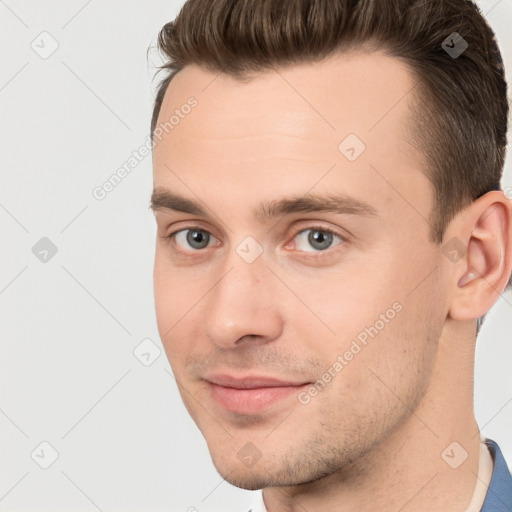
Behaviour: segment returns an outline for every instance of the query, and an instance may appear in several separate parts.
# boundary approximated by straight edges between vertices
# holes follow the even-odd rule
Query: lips
[[[236,377],[223,374],[212,374],[205,378],[209,386],[212,399],[226,410],[243,414],[253,414],[260,413],[276,404],[295,395],[311,383],[264,376],[254,376]]]

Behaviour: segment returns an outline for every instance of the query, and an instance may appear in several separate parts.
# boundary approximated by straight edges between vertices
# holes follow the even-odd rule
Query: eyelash
[[[346,244],[348,240],[337,232],[319,225],[313,225],[298,230],[293,234],[292,241],[299,235],[308,231],[317,231],[331,235],[340,239],[339,243],[329,247],[325,250],[311,251],[298,251],[309,255],[305,257],[313,259],[321,257],[323,254],[332,253],[336,246]],[[212,233],[200,226],[193,225],[177,230],[164,237],[165,239],[170,239],[174,247],[178,247],[175,240],[176,235],[184,231],[192,231],[197,230],[206,233],[215,238],[216,238]],[[188,255],[202,252],[207,248],[185,251],[178,248],[177,250],[183,254]]]

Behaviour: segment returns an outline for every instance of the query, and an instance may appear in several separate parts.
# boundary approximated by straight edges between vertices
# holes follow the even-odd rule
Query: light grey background
[[[182,1],[71,0],[46,2],[41,0],[0,0],[1,75],[0,79],[2,184],[0,188],[0,212],[2,231],[0,291],[2,326],[0,430],[1,434],[0,511],[187,511],[211,511],[244,510],[252,495],[226,483],[214,469],[204,441],[181,402],[166,359],[157,333],[152,289],[155,225],[148,207],[152,184],[151,158],[146,156],[104,200],[94,199],[92,189],[103,184],[147,140],[154,91],[153,66],[146,61],[146,51],[163,24],[175,16]],[[491,311],[478,341],[476,376],[476,412],[484,434],[498,441],[512,464],[512,343],[512,294],[506,294]],[[512,71],[512,0],[479,2],[499,37],[510,79]],[[48,237],[59,251],[52,257],[40,248],[39,259],[31,250],[42,237]],[[145,366],[132,351],[146,338],[153,340],[140,348]],[[52,463],[52,449],[42,443],[47,441],[59,455],[47,470],[39,466]],[[503,186],[512,186],[510,158]],[[59,47],[48,57],[53,44]]]

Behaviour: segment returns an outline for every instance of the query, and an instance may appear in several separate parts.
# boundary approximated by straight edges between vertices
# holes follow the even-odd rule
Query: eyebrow
[[[278,217],[295,213],[304,213],[327,212],[341,214],[356,215],[368,217],[380,217],[377,210],[371,205],[358,199],[342,194],[307,194],[303,196],[294,196],[265,202],[260,204],[252,210],[253,216],[260,221],[268,221]],[[153,190],[150,207],[153,211],[170,210],[205,217],[209,216],[207,210],[198,202],[175,194],[158,186]]]

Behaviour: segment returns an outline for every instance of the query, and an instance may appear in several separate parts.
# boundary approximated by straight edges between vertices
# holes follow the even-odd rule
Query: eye
[[[169,236],[182,250],[200,250],[214,244],[210,242],[217,241],[210,233],[202,229],[192,228],[190,229],[184,229],[173,233]]]
[[[298,250],[308,252],[313,252],[324,251],[344,241],[342,237],[332,231],[322,228],[311,228],[302,231],[297,234],[295,238],[296,242],[295,247]]]

